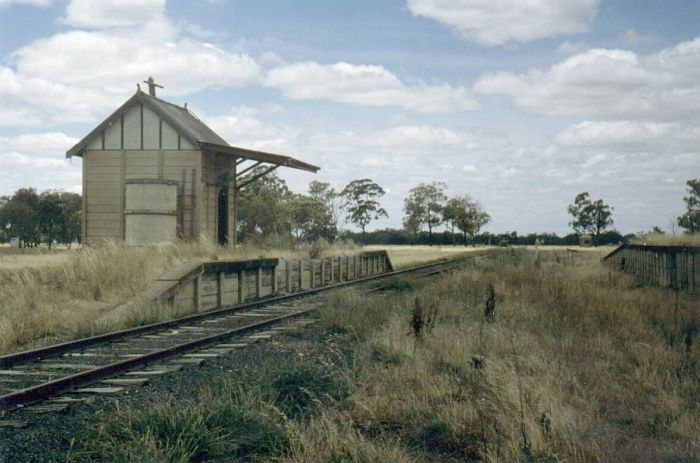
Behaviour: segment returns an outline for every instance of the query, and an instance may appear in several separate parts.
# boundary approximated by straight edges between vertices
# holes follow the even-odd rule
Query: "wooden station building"
[[[156,84],[149,77],[149,94],[140,89],[110,116],[67,152],[66,157],[78,156],[83,158],[83,185],[82,234],[84,244],[94,244],[104,240],[140,244],[198,240],[202,235],[222,245],[236,245],[236,207],[238,192],[253,181],[281,166],[315,172],[320,168],[290,157],[231,146],[187,109],[156,97]]]

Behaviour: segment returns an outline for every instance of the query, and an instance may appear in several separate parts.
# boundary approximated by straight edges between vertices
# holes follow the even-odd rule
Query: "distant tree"
[[[447,197],[444,192],[446,188],[445,182],[433,182],[429,184],[422,183],[408,191],[409,195],[404,201],[404,214],[405,212],[404,224],[410,223],[428,226],[429,242],[432,243],[432,230],[444,221],[443,214],[443,210]]]
[[[601,235],[608,227],[612,226],[614,222],[612,218],[612,207],[606,204],[600,199],[593,201],[590,199],[588,191],[577,194],[573,204],[568,206],[568,212],[572,215],[573,219],[570,225],[577,233],[590,233],[593,237],[594,243],[599,244],[599,239]]]
[[[341,194],[344,199],[345,209],[347,212],[347,219],[361,229],[364,235],[367,225],[373,220],[383,217],[388,217],[386,210],[381,207],[378,201],[385,193],[382,187],[377,184],[370,179],[366,178],[351,181],[342,191]]]
[[[82,201],[81,195],[70,192],[60,192],[60,200],[63,216],[63,225],[60,234],[59,241],[66,244],[70,247],[71,244],[76,241],[80,243],[82,239],[81,233]]]
[[[332,223],[332,218],[330,212],[325,205],[317,199],[310,196],[300,195],[295,195],[293,199],[289,201],[288,206],[290,213],[292,232],[297,239],[305,241],[314,241],[321,238],[331,241],[335,239],[337,231]]]
[[[455,197],[448,200],[443,209],[443,216],[446,225],[452,236],[453,240],[453,245],[455,245],[455,231],[456,223],[462,211],[459,199]]]
[[[49,190],[40,194],[37,206],[37,216],[38,224],[43,240],[51,250],[54,241],[61,237],[61,232],[65,225],[65,219],[60,194],[59,192]]]
[[[663,235],[665,234],[665,231],[658,226],[653,226],[650,232],[650,233],[654,234]]]
[[[323,204],[326,210],[330,215],[330,227],[333,231],[335,236],[338,233],[343,211],[343,200],[341,195],[328,183],[314,180],[309,185],[309,195],[320,203]]]
[[[293,195],[287,186],[285,181],[273,172],[259,178],[245,186],[239,193],[237,216],[239,232],[241,239],[257,235],[268,235],[289,236],[291,231],[289,211],[285,204],[292,199]],[[264,167],[259,167],[250,171],[249,176],[254,176],[264,172]]]
[[[463,242],[466,247],[468,235],[471,239],[472,244],[475,244],[475,238],[483,226],[490,222],[490,215],[483,210],[483,206],[468,194],[463,196],[451,198],[447,203],[444,209],[444,217],[463,233]]]
[[[687,212],[677,218],[677,222],[680,227],[685,229],[687,233],[691,233],[700,232],[700,178],[687,180],[687,189],[690,196],[684,197],[684,201],[686,204]]]
[[[23,188],[16,191],[12,197],[7,200],[3,207],[3,220],[6,226],[6,230],[10,237],[18,237],[25,247],[32,247],[38,245],[41,237],[39,220],[39,196],[34,188]]]

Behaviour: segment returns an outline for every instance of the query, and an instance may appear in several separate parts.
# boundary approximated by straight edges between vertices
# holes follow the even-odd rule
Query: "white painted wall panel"
[[[111,127],[107,128],[105,132],[105,149],[121,149],[121,129],[119,120],[116,120]]]
[[[143,122],[144,126],[143,131],[143,145],[144,149],[159,149],[159,119],[158,115],[148,108],[144,106],[143,111]]]
[[[124,115],[124,149],[141,149],[141,120],[140,105],[133,105]]]
[[[102,150],[102,139],[101,134],[99,134],[87,145],[87,150]]]
[[[178,149],[178,135],[172,127],[165,122],[163,122],[162,127],[162,149]]]
[[[186,138],[182,137],[181,138],[181,149],[193,149],[194,147]]]

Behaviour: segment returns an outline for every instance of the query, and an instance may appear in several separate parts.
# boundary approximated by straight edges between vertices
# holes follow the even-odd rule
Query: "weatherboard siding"
[[[197,223],[192,223],[193,214],[196,214],[199,183],[201,172],[201,156],[198,150],[181,151],[177,150],[88,150],[84,153],[85,205],[85,228],[84,233],[87,245],[108,239],[121,242],[124,236],[124,206],[125,182],[132,180],[170,180],[178,183],[178,233],[184,240],[198,236]]]

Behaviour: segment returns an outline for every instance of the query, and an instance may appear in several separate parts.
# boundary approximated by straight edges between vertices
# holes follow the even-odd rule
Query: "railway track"
[[[253,342],[271,337],[275,332],[289,328],[289,324],[304,324],[312,321],[303,318],[323,305],[329,290],[352,285],[368,285],[399,275],[412,275],[416,278],[434,278],[484,256],[480,254],[418,266],[286,295],[278,296],[172,320],[82,339],[0,357],[0,414],[15,409],[24,409],[40,412],[63,411],[71,402],[80,402],[91,394],[107,394],[118,393],[125,387],[146,383],[153,376],[176,371],[185,365],[201,363],[205,359],[222,355]],[[381,290],[391,286],[379,284],[365,289],[369,292]],[[492,257],[505,254],[501,252],[485,255]]]

